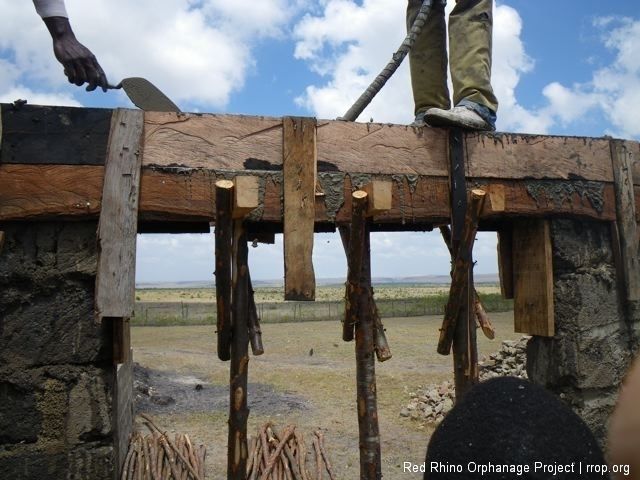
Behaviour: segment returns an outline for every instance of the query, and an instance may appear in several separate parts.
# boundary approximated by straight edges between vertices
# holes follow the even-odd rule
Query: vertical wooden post
[[[246,234],[242,220],[234,221],[233,248],[233,274],[232,331],[230,373],[230,395],[228,445],[228,461],[227,476],[228,480],[243,480],[246,475],[246,468],[248,455],[247,432],[247,422],[249,414],[247,403],[248,365],[249,360],[248,353],[249,282],[248,259],[248,250]]]
[[[216,302],[217,316],[217,323],[216,327],[217,339],[217,352],[219,360],[226,361],[230,360],[231,324],[231,253],[233,237],[232,204],[234,183],[229,180],[218,180],[216,184],[215,253]]]
[[[638,228],[635,206],[634,180],[632,175],[633,153],[624,140],[610,140],[610,146],[613,166],[616,203],[617,225],[618,239],[613,241],[618,241],[621,260],[619,264],[622,271],[625,287],[625,295],[627,303],[640,300],[640,252]]]

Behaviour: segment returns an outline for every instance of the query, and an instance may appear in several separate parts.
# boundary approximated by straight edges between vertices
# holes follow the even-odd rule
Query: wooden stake
[[[229,180],[218,180],[215,185],[216,189],[215,251],[216,304],[217,312],[217,352],[219,360],[228,361],[231,357],[230,351],[231,335],[231,276],[232,272],[231,255],[233,231],[232,224],[232,202],[234,183]]]
[[[247,422],[249,411],[247,404],[248,364],[248,315],[249,297],[248,248],[246,235],[242,221],[238,220],[234,225],[233,259],[232,326],[231,358],[230,371],[230,396],[228,444],[228,461],[227,476],[228,480],[241,480],[245,478],[248,457],[247,434]]]
[[[354,337],[354,328],[359,319],[360,313],[359,309],[360,305],[359,300],[362,295],[361,288],[361,278],[363,270],[364,246],[365,218],[367,206],[367,193],[361,190],[353,192],[352,197],[353,212],[351,226],[345,233],[348,232],[349,237],[346,248],[347,253],[348,269],[346,288],[346,294],[345,311],[343,327],[343,341],[351,341]]]
[[[345,315],[345,322],[355,326],[356,381],[357,387],[357,404],[360,446],[360,478],[369,480],[382,478],[379,427],[378,422],[374,351],[376,334],[375,307],[372,303],[369,234],[365,217],[367,213],[367,194],[363,191],[357,191],[352,194],[353,200],[353,209],[349,243],[348,268],[348,286],[347,311]]]

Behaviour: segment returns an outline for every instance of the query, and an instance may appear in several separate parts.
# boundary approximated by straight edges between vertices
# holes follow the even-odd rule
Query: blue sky
[[[334,118],[343,114],[390,58],[404,38],[405,1],[392,0],[233,0],[66,0],[67,8],[76,36],[95,53],[113,84],[128,76],[145,76],[163,90],[185,111],[276,116],[301,115]],[[635,53],[640,42],[640,3],[629,0],[500,0],[494,9],[494,47],[493,84],[500,103],[497,128],[502,131],[558,135],[609,136],[640,140],[640,56]],[[0,102],[25,98],[32,104],[134,108],[122,92],[88,92],[68,84],[52,54],[50,38],[30,1],[0,0]],[[212,279],[213,268],[213,235],[143,235],[138,240],[137,279],[144,282]],[[404,276],[448,273],[449,259],[438,233],[379,233],[372,236],[373,276]],[[408,71],[404,64],[360,119],[406,124],[412,121],[412,104]],[[318,235],[314,251],[317,277],[341,277],[347,273],[338,235]],[[252,276],[257,279],[283,278],[281,238],[273,245],[250,250]],[[496,273],[495,234],[479,234],[475,249],[478,273]]]

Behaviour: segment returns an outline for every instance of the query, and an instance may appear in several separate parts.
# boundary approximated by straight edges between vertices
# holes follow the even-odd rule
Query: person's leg
[[[498,104],[491,85],[492,36],[493,5],[492,0],[456,0],[456,4],[449,17],[449,53],[451,77],[454,91],[453,100],[454,108],[450,110],[440,109],[430,109],[426,114],[425,119],[431,126],[451,126],[479,130],[495,130],[496,113]]]
[[[459,105],[462,99],[482,105],[497,113],[498,103],[491,85],[492,43],[493,9],[493,0],[457,0],[454,8],[449,17],[450,65],[454,93],[453,100],[454,105]]]
[[[446,109],[450,108],[450,98],[447,81],[446,23],[444,13],[444,2],[440,0],[435,0],[432,9],[422,30],[409,54],[410,71],[414,101],[414,114],[418,114],[432,107],[437,107]],[[422,0],[408,0],[407,13],[407,31],[411,28],[422,4]]]

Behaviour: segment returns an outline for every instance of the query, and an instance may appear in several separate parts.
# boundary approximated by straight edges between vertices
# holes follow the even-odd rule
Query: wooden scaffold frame
[[[515,331],[543,336],[554,336],[552,276],[548,219],[554,215],[579,217],[611,223],[627,303],[640,298],[637,215],[640,198],[640,165],[632,159],[640,154],[639,142],[610,139],[460,132],[393,125],[363,124],[293,117],[277,118],[132,111],[2,105],[0,176],[0,222],[54,219],[65,221],[100,218],[100,241],[103,257],[98,273],[97,304],[99,315],[117,323],[114,351],[122,360],[130,350],[127,324],[131,311],[132,275],[114,275],[130,265],[136,232],[207,231],[215,223],[218,351],[219,360],[230,361],[229,478],[242,478],[247,465],[246,404],[249,345],[255,356],[264,351],[247,262],[247,241],[285,232],[285,299],[314,299],[315,281],[311,259],[314,231],[339,228],[348,262],[343,340],[355,340],[357,408],[361,442],[361,479],[377,479],[381,476],[374,362],[391,358],[371,286],[369,235],[370,231],[425,230],[440,227],[452,257],[452,284],[439,346],[441,353],[453,352],[456,387],[459,396],[477,380],[477,355],[474,351],[476,318],[486,336],[493,333],[473,288],[473,241],[478,227],[499,232],[501,285],[507,297],[514,297]],[[123,233],[114,228],[123,211],[127,211]],[[117,310],[113,297],[123,298],[124,311]],[[112,192],[128,191],[125,200]]]

